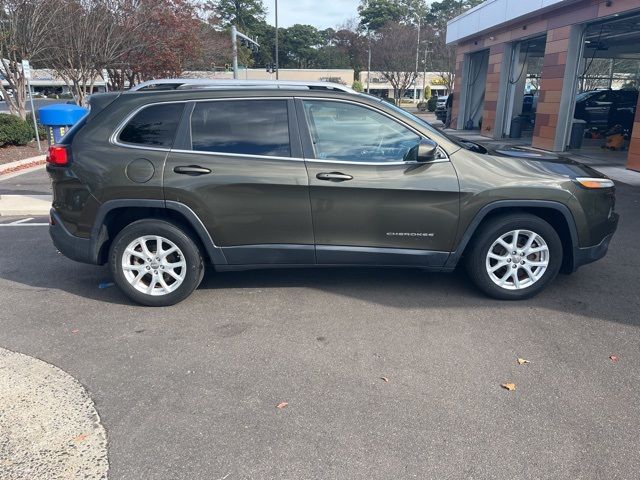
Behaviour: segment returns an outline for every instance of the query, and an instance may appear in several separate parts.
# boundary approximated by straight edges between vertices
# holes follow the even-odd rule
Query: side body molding
[[[561,213],[565,219],[567,223],[571,237],[572,248],[572,252],[565,252],[572,256],[572,260],[575,260],[579,244],[576,224],[573,216],[569,208],[565,205],[556,201],[538,200],[499,200],[488,204],[481,208],[466,229],[464,234],[454,251],[451,252],[444,268],[446,270],[453,270],[456,266],[473,235],[485,217],[492,212],[498,209],[505,208],[513,209],[516,208],[537,208],[552,209]]]

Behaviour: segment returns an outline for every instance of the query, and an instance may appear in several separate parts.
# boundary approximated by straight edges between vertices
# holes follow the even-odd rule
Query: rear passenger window
[[[119,139],[121,142],[156,147],[171,148],[184,106],[181,102],[175,104],[168,104],[154,105],[144,108],[131,119],[120,134]]]
[[[231,101],[197,102],[191,118],[192,140],[192,149],[198,151],[254,155],[287,157],[291,156],[286,100],[235,100]]]

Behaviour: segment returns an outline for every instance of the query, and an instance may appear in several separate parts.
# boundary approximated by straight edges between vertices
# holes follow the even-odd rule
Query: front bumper
[[[51,221],[50,223],[49,232],[54,244],[60,253],[73,260],[84,263],[96,264],[96,259],[93,250],[91,240],[72,235],[65,227],[61,219],[54,209],[51,209],[50,214]]]
[[[580,266],[594,262],[604,257],[607,253],[610,242],[617,228],[619,219],[619,215],[613,212],[613,226],[611,232],[603,238],[603,240],[598,244],[594,246],[583,248],[574,248],[574,271]]]

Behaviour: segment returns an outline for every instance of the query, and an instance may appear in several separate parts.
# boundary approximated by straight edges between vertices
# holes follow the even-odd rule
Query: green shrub
[[[431,98],[432,94],[431,87],[428,85],[427,84],[424,88],[424,96],[423,98],[427,99]]]
[[[359,80],[355,80],[352,85],[352,89],[356,91],[357,92],[363,92],[364,90],[363,84]]]
[[[33,121],[32,114],[28,112],[26,120],[29,126],[31,132],[32,138],[33,139],[35,139],[35,135],[33,125]],[[42,140],[46,140],[47,138],[46,129],[42,125],[38,124],[39,139]]]
[[[429,112],[433,112],[436,110],[437,104],[437,96],[433,96],[429,98],[427,102],[427,108]]]
[[[0,146],[9,146],[13,145],[20,146],[26,145],[34,138],[33,131],[33,127],[26,121],[14,115],[8,114],[0,114]]]

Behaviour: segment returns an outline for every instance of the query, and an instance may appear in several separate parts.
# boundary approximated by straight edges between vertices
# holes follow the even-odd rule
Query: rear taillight
[[[69,154],[67,146],[59,145],[53,145],[49,147],[48,153],[46,159],[47,163],[58,166],[63,166],[68,165],[69,161]]]

